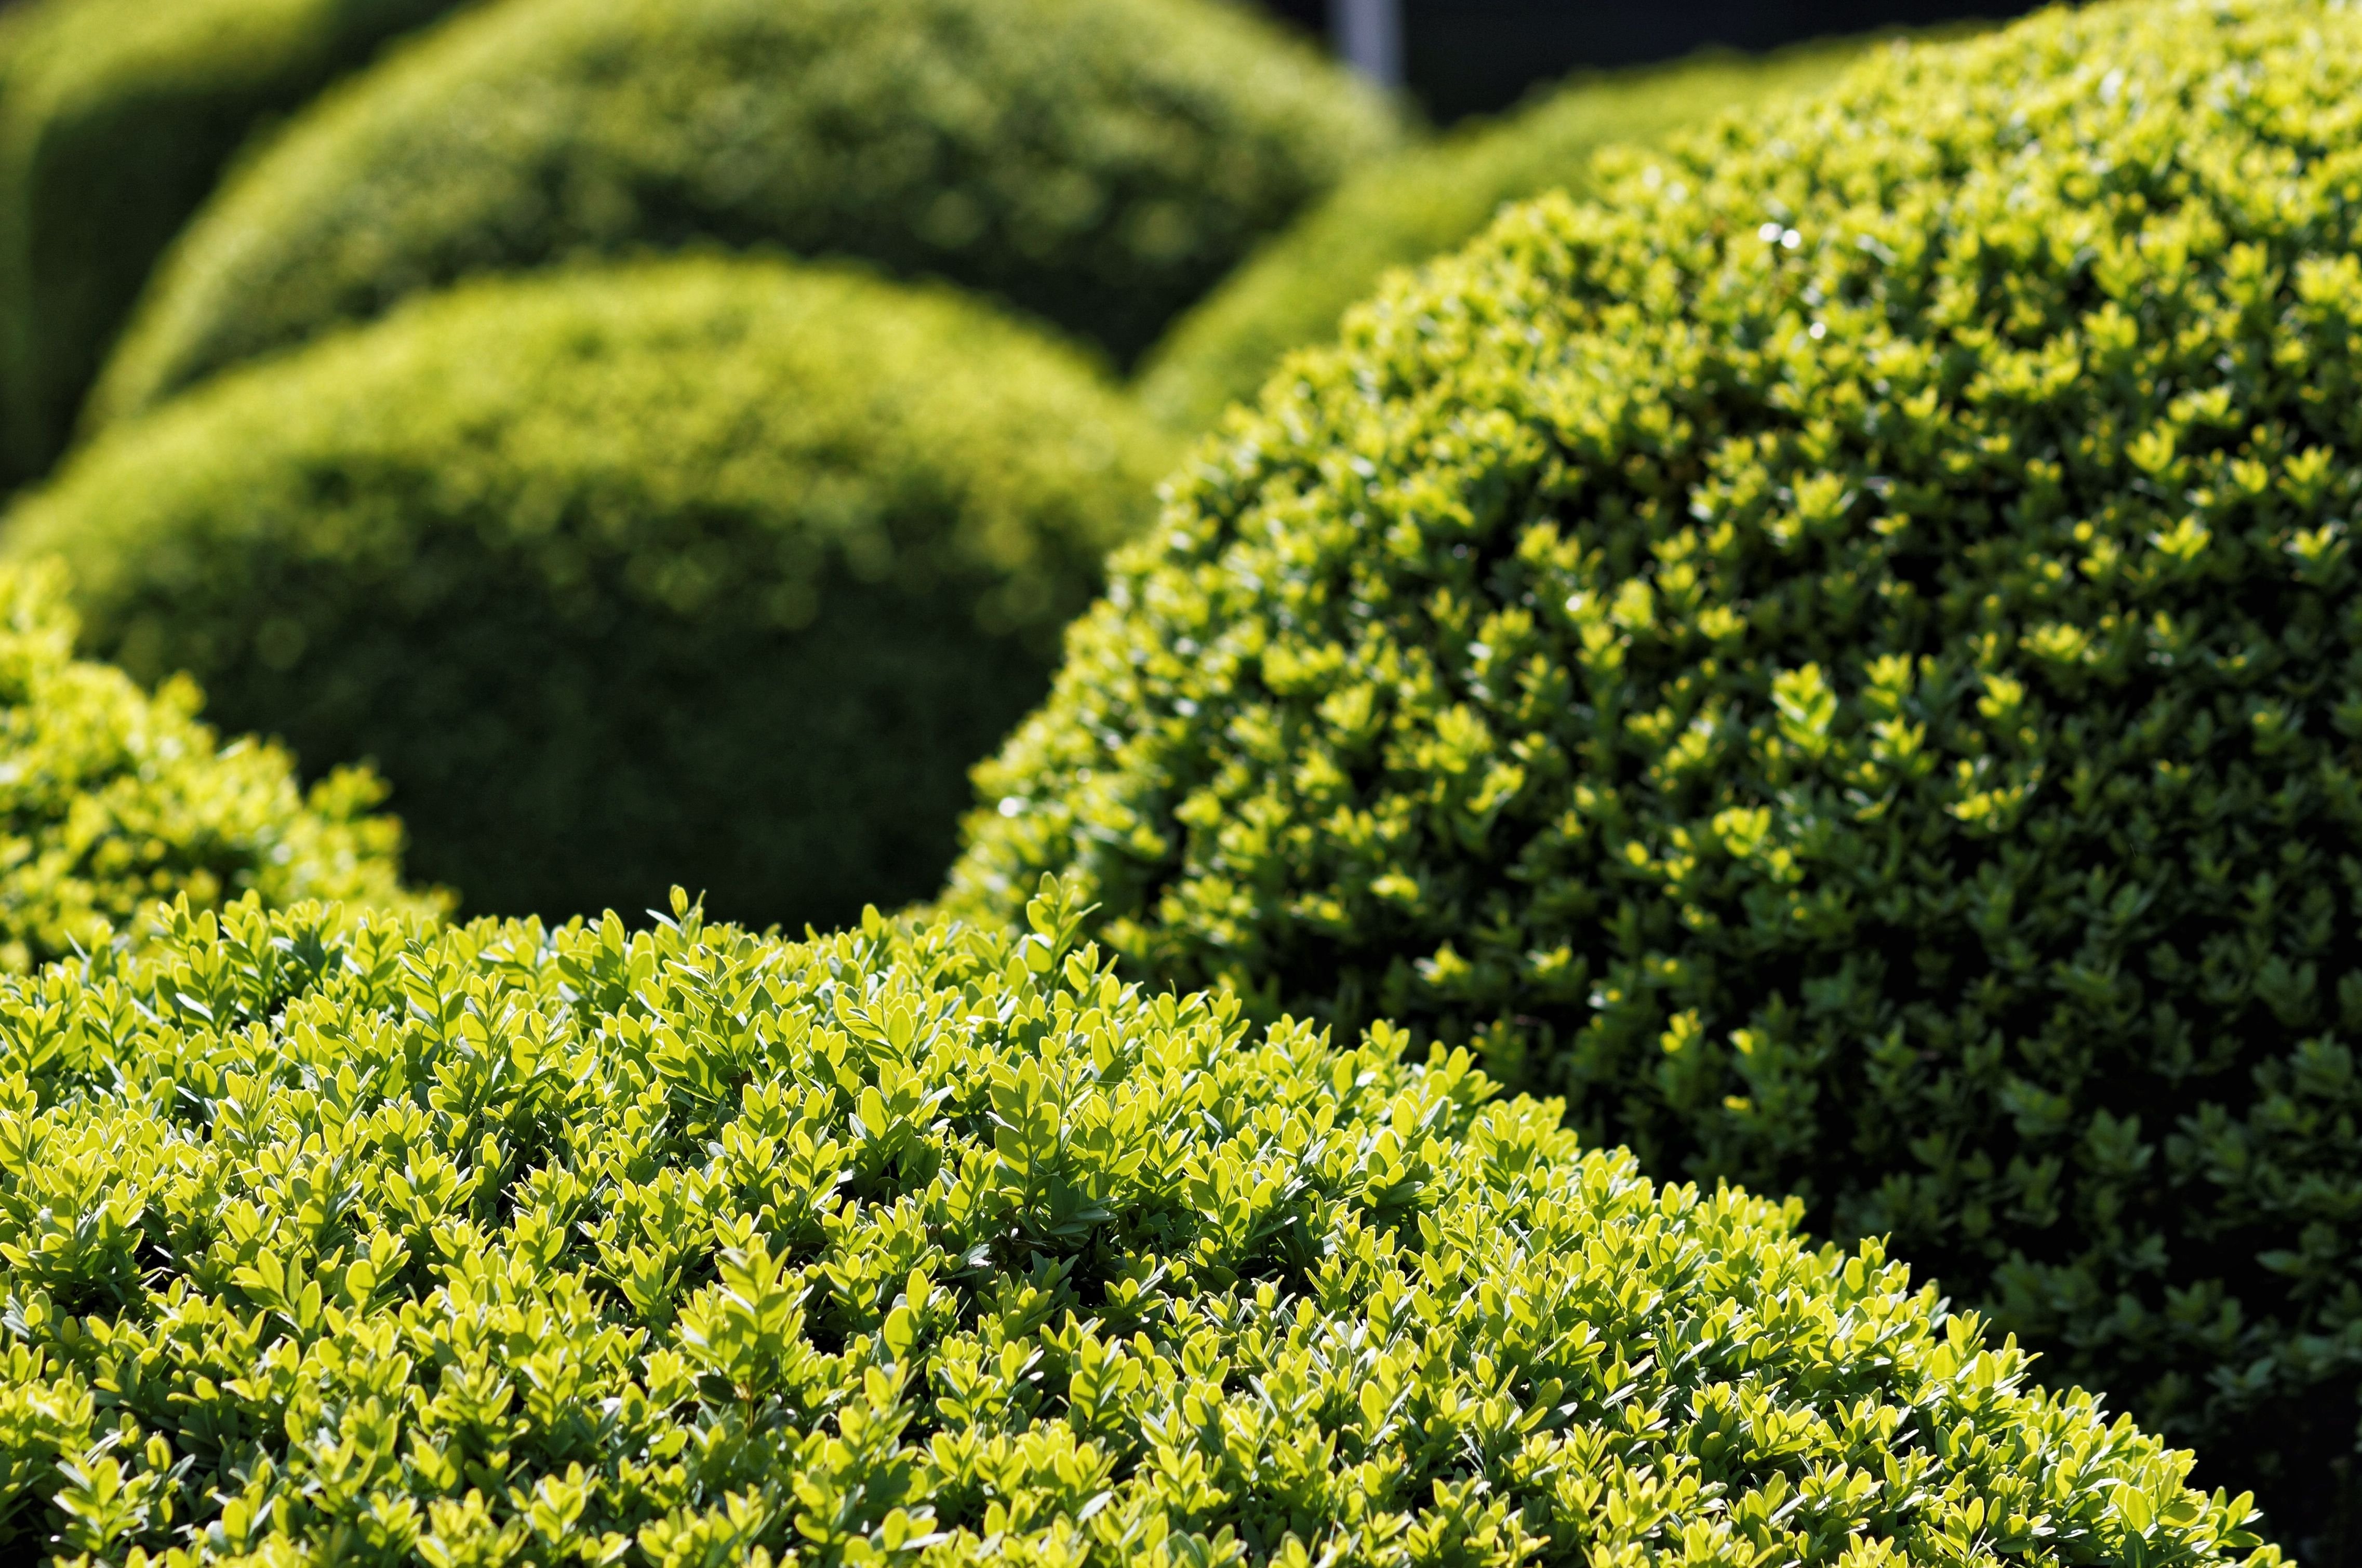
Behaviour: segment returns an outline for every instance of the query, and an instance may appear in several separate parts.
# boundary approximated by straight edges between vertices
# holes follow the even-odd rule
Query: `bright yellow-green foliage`
[[[95,444],[7,522],[7,549],[70,558],[90,646],[145,679],[193,670],[223,721],[285,737],[310,766],[375,757],[394,787],[419,873],[458,888],[474,911],[643,909],[676,878],[710,890],[716,909],[756,922],[828,922],[933,889],[953,855],[967,769],[1046,689],[1061,626],[1091,600],[1106,550],[1147,519],[1172,454],[1163,436],[1077,356],[964,298],[780,263],[706,259],[487,282],[437,297],[366,330],[222,381]]]
[[[213,187],[224,163],[262,117],[296,106],[386,39],[449,9],[453,0],[38,0],[15,10],[0,28],[0,476],[17,480],[39,474],[63,445],[82,400],[157,258]]]
[[[1628,1154],[1580,1151],[1553,1104],[1497,1099],[1463,1053],[1406,1066],[1390,1031],[1341,1051],[1303,1024],[1251,1032],[1231,998],[1142,994],[1069,945],[1076,911],[1042,900],[1024,938],[880,921],[800,945],[706,926],[676,891],[673,922],[491,924],[434,935],[382,920],[340,934],[315,911],[184,919],[151,964],[63,966],[0,988],[0,1545],[149,1562],[1030,1564],[1685,1562],[1701,1568],[2278,1563],[2243,1526],[2247,1504],[2184,1490],[2188,1461],[2081,1396],[2027,1391],[2019,1351],[1992,1345],[1871,1244],[1851,1253],[1801,1242],[1791,1207],[1642,1180]]]
[[[131,413],[213,371],[465,274],[697,241],[848,255],[995,293],[1129,359],[1247,249],[1394,134],[1384,105],[1311,51],[1224,0],[498,0],[326,100],[248,167],[197,222],[161,274],[95,400],[94,419]]]
[[[1439,145],[1418,148],[1360,171],[1261,250],[1176,323],[1142,366],[1138,392],[1152,412],[1182,430],[1209,429],[1227,404],[1252,396],[1289,350],[1331,338],[1348,307],[1372,293],[1387,270],[1423,262],[1469,241],[1507,204],[1556,189],[1589,194],[1594,154],[1610,144],[1652,144],[1741,105],[1760,114],[1771,101],[1829,80],[1862,46],[1819,44],[1754,61],[1725,55],[1613,75],[1583,78],[1501,121],[1464,129]]]
[[[2362,1323],[2362,591],[2347,535],[2362,496],[2361,11],[2301,0],[2233,0],[2055,12],[1986,41],[1882,54],[1811,105],[1633,166],[1593,205],[1548,197],[1352,317],[1341,351],[1301,359],[1257,413],[1201,448],[1153,536],[1121,558],[1046,707],[980,775],[985,801],[950,905],[1006,918],[1043,871],[1074,875],[1132,974],[1482,1043],[1496,1074],[1566,1094],[1582,1128],[1632,1144],[1648,1168],[1799,1193],[1837,1234],[1871,1234],[2040,1343],[2050,1375],[2082,1379],[2182,1439],[2226,1480],[2264,1484],[2290,1539],[2325,1526],[2356,1441]]]
[[[384,790],[366,771],[339,770],[305,795],[297,788],[290,757],[274,747],[243,740],[223,746],[196,715],[202,699],[186,679],[147,695],[119,670],[72,657],[73,625],[53,571],[0,568],[0,969],[16,972],[75,951],[103,948],[116,930],[138,938],[150,903],[183,895],[202,910],[253,891],[272,907],[326,898],[381,908],[432,911],[435,900],[404,892],[399,879],[400,824],[368,813]]]

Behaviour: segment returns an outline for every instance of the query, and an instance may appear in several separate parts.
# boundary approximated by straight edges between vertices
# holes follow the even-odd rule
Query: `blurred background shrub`
[[[1342,349],[1300,355],[1255,411],[1197,449],[1153,534],[1118,559],[1107,598],[1075,628],[1053,698],[988,767],[949,906],[1011,922],[1044,871],[1069,876],[1137,979],[1234,988],[1264,1010],[1396,1021],[1482,1048],[1499,1075],[1568,1096],[1576,1124],[1658,1170],[1799,1194],[1827,1233],[1891,1235],[1902,1254],[2042,1347],[2047,1376],[2086,1383],[2202,1453],[2206,1484],[2257,1487],[2301,1554],[2352,1507],[2362,1369],[2362,597],[2349,536],[2362,496],[2362,285],[2350,218],[2362,101],[2362,13],[2305,0],[2057,10],[1984,43],[1877,51],[1827,94],[1622,161],[1595,204],[1548,197],[1350,315]]]
[[[757,921],[827,923],[932,889],[951,856],[967,767],[1044,689],[1062,625],[1094,592],[1105,551],[1144,522],[1172,453],[1164,437],[1076,353],[961,297],[783,263],[708,259],[496,281],[425,299],[384,322],[215,384],[94,445],[6,524],[10,551],[62,554],[76,570],[89,646],[146,679],[193,670],[226,721],[284,736],[306,760],[376,758],[395,788],[421,874],[455,884],[475,911],[642,909],[675,880],[708,889],[714,909]]]
[[[1346,308],[1370,293],[1388,269],[1428,260],[1473,237],[1505,204],[1556,189],[1590,194],[1593,154],[1610,144],[1649,145],[1733,109],[1767,106],[1784,94],[1827,83],[1869,40],[1849,40],[1802,47],[1762,60],[1715,55],[1662,68],[1580,78],[1497,122],[1466,126],[1439,143],[1414,148],[1362,169],[1244,263],[1178,322],[1148,357],[1140,374],[1140,395],[1153,413],[1181,429],[1204,429],[1232,402],[1251,397],[1287,350],[1332,338]]]
[[[94,402],[97,421],[131,414],[215,370],[469,274],[699,242],[864,258],[900,274],[936,276],[996,296],[1129,360],[1253,244],[1397,135],[1385,102],[1275,27],[1219,0],[498,0],[327,97],[251,162],[195,223],[159,276]]]
[[[304,794],[284,751],[246,739],[224,745],[197,717],[202,697],[187,679],[167,680],[150,696],[116,669],[72,657],[75,626],[54,569],[0,566],[0,969],[17,971],[104,944],[111,930],[141,935],[141,918],[154,901],[184,895],[202,911],[252,891],[275,909],[309,900],[345,900],[355,907],[430,913],[442,907],[440,896],[405,891],[399,876],[400,824],[370,812],[385,790],[366,770],[337,770]]]
[[[336,74],[363,61],[386,39],[451,8],[456,0],[44,0],[13,9],[0,25],[0,485],[36,477],[62,448],[83,399],[158,256],[214,186],[225,163],[260,121],[302,105]]]

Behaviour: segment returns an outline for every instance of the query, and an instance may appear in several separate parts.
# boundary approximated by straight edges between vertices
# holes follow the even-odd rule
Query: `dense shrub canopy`
[[[463,274],[698,239],[853,256],[993,293],[1129,359],[1264,234],[1391,138],[1385,106],[1301,45],[1219,0],[500,0],[327,100],[249,167],[194,226],[157,283],[99,394],[94,418],[130,413],[214,370]]]
[[[399,878],[400,824],[368,813],[384,791],[365,771],[334,773],[305,796],[284,753],[247,740],[223,745],[195,716],[201,701],[193,683],[174,679],[150,697],[118,670],[72,657],[73,625],[53,572],[0,567],[0,968],[12,972],[105,944],[113,932],[143,937],[141,917],[155,900],[183,895],[202,911],[252,891],[275,908],[312,899],[347,900],[358,906],[432,911],[435,899],[404,892]]]
[[[1862,46],[1842,43],[1808,46],[1759,60],[1716,54],[1670,66],[1581,78],[1500,121],[1462,129],[1442,143],[1409,149],[1353,173],[1181,317],[1142,364],[1138,392],[1151,411],[1181,429],[1204,430],[1233,402],[1252,396],[1288,350],[1331,338],[1347,309],[1371,293],[1387,270],[1429,260],[1470,240],[1507,204],[1562,188],[1582,196],[1593,191],[1593,156],[1610,144],[1652,144],[1742,104],[1760,112],[1767,102],[1828,80]]]
[[[83,399],[158,256],[213,187],[225,162],[261,118],[297,105],[392,35],[448,10],[454,0],[39,0],[15,9],[0,26],[0,480],[36,476],[61,448]]]
[[[105,1556],[175,1549],[171,1563],[326,1558],[447,1562],[1448,1562],[1764,1563],[2275,1564],[2233,1501],[2183,1490],[2187,1462],[2085,1397],[2027,1391],[2023,1362],[1881,1256],[1800,1243],[1791,1210],[1733,1191],[1651,1187],[1624,1153],[1580,1153],[1552,1105],[1494,1099],[1463,1053],[1407,1066],[1388,1033],[1341,1051],[1300,1023],[1252,1034],[1230,998],[1144,996],[1061,942],[1072,911],[1044,904],[1022,942],[945,924],[861,930],[798,945],[703,926],[677,892],[674,922],[478,925],[427,938],[382,921],[339,937],[304,914],[183,920],[179,950],[121,974],[73,966],[0,986],[0,1253],[12,1271],[0,1342],[0,1538]]]
[[[1566,1094],[1582,1126],[1632,1143],[1647,1166],[1797,1193],[1839,1234],[1891,1234],[1900,1253],[2038,1340],[2052,1375],[2090,1380],[2302,1517],[2354,1449],[2362,1352],[2362,597],[2346,532],[2362,491],[2362,269],[2351,227],[2362,187],[2362,13],[2323,4],[2102,6],[2033,20],[1991,40],[1882,57],[1811,107],[1636,169],[1595,206],[1547,198],[1355,315],[1341,351],[1311,357],[1198,459],[1154,535],[1120,560],[1047,704],[991,767],[952,904],[1005,915],[1043,869],[1075,875],[1134,973],[1485,1043],[1496,1073]]]
[[[642,908],[676,878],[710,889],[718,911],[798,926],[932,890],[953,855],[967,769],[1046,689],[1060,626],[1091,599],[1105,551],[1148,514],[1170,451],[1153,427],[1076,357],[961,298],[780,264],[702,260],[482,284],[200,392],[94,446],[7,523],[7,549],[69,558],[87,615],[85,642],[145,678],[195,671],[223,720],[286,737],[308,765],[378,758],[414,837],[413,865],[484,910]]]

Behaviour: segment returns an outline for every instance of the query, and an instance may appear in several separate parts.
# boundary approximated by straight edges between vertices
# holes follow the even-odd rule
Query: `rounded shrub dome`
[[[1254,243],[1394,135],[1385,104],[1309,50],[1220,0],[498,0],[332,95],[254,160],[194,224],[156,282],[93,403],[95,422],[130,414],[215,370],[468,273],[528,268],[564,257],[704,242],[844,255],[992,293],[1128,359]]]
[[[63,447],[83,398],[159,255],[215,185],[224,165],[263,117],[295,107],[393,35],[451,9],[452,0],[32,0],[0,20],[0,474],[15,481],[39,475]]]
[[[370,328],[218,382],[94,445],[6,522],[8,551],[62,554],[74,568],[87,644],[145,679],[194,671],[223,721],[283,736],[309,765],[376,758],[413,834],[413,865],[485,911],[642,907],[677,878],[710,890],[716,909],[759,921],[833,921],[875,900],[926,894],[953,856],[968,768],[1046,689],[1062,625],[1091,600],[1106,550],[1148,516],[1170,453],[1162,436],[1076,356],[963,298],[785,264],[696,260],[482,284],[435,298]]]
[[[1151,411],[1179,429],[1207,430],[1231,403],[1252,397],[1287,351],[1331,338],[1347,309],[1373,292],[1388,269],[1417,264],[1454,249],[1480,233],[1504,204],[1561,188],[1579,196],[1592,193],[1594,156],[1610,146],[1654,144],[1741,105],[1758,112],[1781,97],[1828,82],[1865,44],[1858,39],[1805,46],[1757,59],[1716,52],[1674,64],[1581,78],[1497,121],[1464,127],[1439,144],[1413,148],[1355,171],[1195,304],[1149,353],[1139,373],[1139,395]]]
[[[72,657],[73,624],[54,570],[0,567],[0,970],[17,972],[76,952],[105,948],[116,930],[142,941],[150,905],[178,897],[202,911],[250,893],[275,908],[318,899],[428,913],[439,907],[435,895],[405,892],[399,877],[400,823],[370,813],[384,788],[363,770],[337,772],[306,794],[297,787],[291,759],[276,748],[245,740],[224,745],[195,717],[202,700],[191,681],[175,679],[149,696],[119,670]]]
[[[2051,1375],[2084,1380],[2200,1450],[2210,1474],[2262,1486],[2291,1539],[2325,1523],[2352,1476],[2362,1352],[2362,593],[2348,532],[2362,493],[2362,267],[2351,227],[2362,188],[2362,13],[2330,5],[2234,0],[2049,13],[1981,42],[1882,54],[1811,106],[1635,168],[1595,205],[1546,198],[1354,315],[1340,351],[1299,358],[1251,418],[1201,448],[1154,533],[1120,558],[1047,702],[990,766],[949,905],[1000,918],[1044,870],[1073,877],[1131,973],[1483,1044],[1496,1074],[1566,1095],[1581,1127],[1632,1144],[1647,1167],[1802,1194],[1816,1224],[1871,1235],[2034,1340]]]
[[[0,1241],[11,1297],[0,1327],[0,1543],[185,1564],[345,1556],[446,1562],[1515,1562],[2256,1564],[2280,1560],[2244,1527],[2247,1503],[2186,1490],[2188,1462],[2089,1398],[2026,1388],[2024,1362],[1879,1253],[1805,1245],[1789,1207],[1642,1180],[1626,1153],[1579,1152],[1552,1105],[1494,1099],[1463,1053],[1406,1066],[1387,1034],[1341,1051],[1301,1023],[1251,1033],[1231,999],[1143,994],[1058,942],[1072,911],[1052,907],[1021,942],[949,924],[862,928],[798,945],[703,926],[677,893],[672,922],[491,923],[426,938],[382,920],[340,936],[301,912],[182,920],[177,949],[115,973],[79,965],[0,984]]]

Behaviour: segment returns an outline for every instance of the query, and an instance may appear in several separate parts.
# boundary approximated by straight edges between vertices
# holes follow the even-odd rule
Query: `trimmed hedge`
[[[1303,358],[1256,414],[1202,447],[1153,536],[1120,558],[1047,703],[990,767],[948,906],[1006,919],[1044,870],[1074,877],[1133,974],[1481,1043],[1496,1075],[1566,1094],[1589,1133],[1631,1143],[1647,1167],[1799,1194],[1835,1233],[1891,1235],[1898,1253],[2044,1347],[2051,1372],[2102,1388],[2265,1499],[2293,1540],[2353,1497],[2362,1329],[2362,595],[2347,534],[2362,492],[2362,267],[2350,229],[2362,180],[2362,14],[2300,0],[2100,6],[2031,20],[1990,41],[1886,54],[1776,124],[1723,128],[1620,179],[1595,206],[1548,197],[1352,316],[1341,350]]]
[[[0,567],[0,969],[15,973],[74,952],[105,948],[118,932],[144,938],[142,917],[155,900],[181,896],[203,911],[251,892],[274,908],[309,900],[347,900],[359,906],[434,912],[437,896],[406,893],[399,878],[400,823],[370,813],[384,788],[364,770],[338,770],[305,794],[297,788],[291,759],[276,748],[242,740],[225,745],[195,717],[202,701],[193,683],[176,679],[149,697],[119,670],[72,657],[74,624],[54,570]]]
[[[260,119],[304,103],[335,75],[361,62],[386,39],[450,9],[452,0],[36,0],[0,21],[0,479],[25,480],[42,472],[63,447],[82,402],[160,253],[215,185],[224,165]]]
[[[69,966],[0,986],[0,1252],[10,1270],[0,1354],[0,1543],[149,1562],[1248,1563],[1797,1563],[2278,1564],[2244,1526],[2247,1504],[2185,1490],[2188,1462],[2091,1401],[2024,1388],[2024,1361],[1882,1256],[1801,1242],[1792,1207],[1641,1180],[1626,1153],[1581,1153],[1552,1104],[1496,1100],[1463,1053],[1405,1066],[1390,1032],[1339,1051],[1302,1023],[1251,1035],[1231,999],[1142,995],[1060,941],[1075,912],[1043,902],[1026,939],[879,921],[802,945],[706,928],[679,894],[659,928],[488,922],[432,937],[382,920],[342,936],[311,915],[180,919],[177,948],[144,968]]]
[[[147,679],[193,670],[225,721],[281,735],[311,762],[374,757],[394,788],[420,874],[455,885],[477,911],[643,907],[676,878],[710,889],[716,909],[759,922],[833,922],[876,900],[923,896],[954,856],[968,768],[1046,689],[1062,626],[1097,591],[1105,550],[1148,517],[1171,453],[1162,435],[1076,355],[964,298],[780,263],[706,259],[480,283],[427,300],[381,325],[220,381],[94,445],[6,522],[8,551],[62,554],[74,567],[89,646]]]
[[[1228,404],[1252,397],[1289,350],[1332,338],[1346,310],[1371,293],[1389,270],[1429,260],[1475,237],[1506,204],[1562,187],[1581,197],[1594,190],[1594,154],[1613,144],[1651,145],[1740,105],[1755,108],[1830,80],[1864,45],[1848,42],[1805,46],[1758,59],[1715,53],[1673,65],[1580,78],[1505,118],[1461,130],[1440,144],[1415,149],[1354,173],[1194,306],[1148,355],[1139,375],[1139,394],[1151,412],[1191,433],[1210,428]]]
[[[94,422],[138,411],[211,372],[463,275],[698,240],[848,256],[991,293],[1129,359],[1249,248],[1394,136],[1384,105],[1308,48],[1221,0],[502,0],[333,95],[251,164],[195,224],[158,281],[93,403]]]

